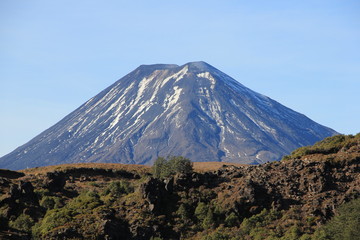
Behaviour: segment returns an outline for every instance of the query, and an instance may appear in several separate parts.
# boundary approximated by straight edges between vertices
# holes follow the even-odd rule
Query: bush
[[[49,196],[45,196],[41,199],[40,203],[40,207],[41,206],[47,209],[50,209],[63,207],[63,204],[60,198],[58,197]]]
[[[134,190],[130,183],[126,181],[114,181],[109,184],[109,185],[105,190],[103,193],[103,195],[110,195],[113,197],[119,197],[124,194],[128,194],[133,192]]]
[[[281,218],[281,213],[275,210],[270,210],[264,209],[258,214],[254,215],[249,218],[245,218],[240,225],[241,231],[244,235],[250,235],[248,234],[255,236],[255,235],[262,236],[264,233],[263,229],[269,224],[270,224],[275,220]],[[267,231],[266,233],[268,234],[272,234],[271,232]]]
[[[201,202],[199,202],[195,210],[195,215],[197,219],[201,222],[206,218],[208,211],[208,207],[205,203]]]
[[[233,227],[237,225],[238,223],[238,218],[234,212],[233,212],[225,218],[225,225],[228,227]]]
[[[222,229],[218,230],[208,235],[204,236],[201,240],[227,240],[234,239],[229,236],[231,235],[225,232],[224,232],[220,230]]]
[[[64,207],[65,208],[48,210],[45,215],[44,218],[33,227],[33,233],[36,237],[40,237],[42,235],[47,233],[53,229],[60,226],[64,225],[69,222],[71,222],[74,215],[73,211],[70,210]]]
[[[159,178],[165,178],[169,177],[178,173],[185,174],[187,174],[192,173],[193,169],[192,162],[188,159],[181,156],[173,156],[166,159],[162,157],[158,157],[158,158],[154,163],[153,168],[152,166],[153,175],[154,177]]]
[[[83,214],[88,214],[96,211],[95,207],[96,208],[102,205],[104,203],[100,199],[99,195],[96,192],[90,191],[86,192],[83,192],[78,196],[69,201],[64,207],[51,209],[47,211],[43,219],[36,224],[32,229],[33,235],[40,239],[44,235],[58,227],[66,225],[71,223],[78,215]]]
[[[208,208],[208,210],[205,217],[202,222],[202,225],[203,229],[208,229],[214,227],[215,224],[213,210],[212,212],[211,208]]]
[[[29,232],[34,224],[34,223],[33,219],[29,216],[25,214],[21,214],[20,216],[13,221],[10,221],[9,224],[10,227],[18,230],[23,231]]]
[[[86,212],[95,208],[103,204],[103,203],[100,199],[99,195],[95,192],[89,191],[88,192],[84,192],[82,193],[78,196],[70,201],[70,202],[64,207],[71,210],[75,212],[76,213],[81,213]]]
[[[181,219],[185,220],[190,218],[190,216],[191,216],[187,206],[185,204],[181,204],[178,209],[176,213]]]
[[[324,225],[323,229],[319,230],[316,235],[322,236],[322,238],[337,240],[347,240],[360,239],[360,199],[356,199],[348,203],[346,203],[339,207],[338,212],[326,225]],[[321,240],[321,237],[316,238]]]
[[[298,225],[294,225],[290,227],[286,232],[284,236],[284,239],[289,240],[297,240],[299,239],[301,235],[301,231]]]

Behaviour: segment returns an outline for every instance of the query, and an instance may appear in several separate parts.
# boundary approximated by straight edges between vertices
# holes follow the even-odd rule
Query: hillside
[[[0,170],[0,222],[0,239],[26,239],[32,236],[42,239],[199,239],[207,240],[227,239],[356,239],[356,221],[352,224],[345,219],[359,219],[360,203],[357,199],[360,194],[360,134],[353,136],[337,136],[326,139],[312,146],[296,150],[282,161],[253,166],[249,165],[224,165],[198,164],[192,174],[179,174],[164,180],[153,178],[149,167],[136,165],[108,164],[100,164],[62,165],[16,171]],[[336,226],[342,226],[341,223],[347,226],[333,233]],[[340,234],[345,231],[352,238],[345,238]],[[340,214],[350,214],[353,218],[345,218]]]
[[[268,97],[253,91],[214,67],[204,62],[191,62],[181,66],[170,64],[142,65],[89,100],[57,123],[14,151],[0,158],[0,167],[15,170],[52,165],[75,163],[114,163],[151,165],[158,156],[184,156],[196,162],[226,162],[256,164],[277,160],[299,147],[310,145],[326,137],[335,135],[337,132],[313,121],[306,116],[284,106]]]

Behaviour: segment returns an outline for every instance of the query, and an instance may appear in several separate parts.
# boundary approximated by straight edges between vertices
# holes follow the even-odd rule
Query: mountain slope
[[[182,155],[194,161],[217,161],[247,163],[262,163],[268,161],[278,160],[284,155],[299,147],[312,144],[325,137],[337,134],[333,130],[325,127],[267,97],[250,90],[222,72],[204,62],[192,62],[182,66],[172,65],[142,65],[91,99],[53,126],[26,144],[0,159],[0,167],[14,169],[66,163],[93,162],[114,162],[138,164],[151,164],[157,156]]]

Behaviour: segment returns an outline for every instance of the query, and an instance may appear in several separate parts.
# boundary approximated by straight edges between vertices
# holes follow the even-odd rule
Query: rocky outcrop
[[[288,209],[292,206],[301,206],[302,210],[309,216],[321,216],[324,220],[334,215],[335,208],[340,204],[360,196],[360,188],[359,184],[360,178],[360,159],[356,159],[349,161],[338,162],[324,161],[315,161],[297,160],[292,160],[266,164],[258,166],[230,167],[224,167],[216,173],[220,176],[229,180],[221,186],[221,191],[220,198],[226,208],[234,209],[238,212],[246,215],[250,215],[254,213],[254,209],[272,208],[281,209]],[[248,211],[244,213],[247,208]]]
[[[21,180],[18,184],[8,182],[9,186],[9,190],[7,194],[0,202],[0,207],[6,210],[2,212],[2,216],[8,219],[15,219],[19,214],[24,213],[29,215],[30,214],[36,218],[41,212],[38,198],[34,191],[34,188],[31,182]]]
[[[150,211],[156,214],[161,214],[163,209],[164,211],[164,206],[168,205],[171,198],[171,191],[169,191],[171,187],[170,186],[169,182],[166,184],[162,181],[158,179],[154,178],[150,178],[147,182],[143,183],[140,187],[139,190],[143,197],[148,202]]]
[[[25,174],[20,172],[13,171],[5,169],[0,169],[0,178],[19,179],[18,178],[25,176]]]
[[[43,187],[48,189],[53,192],[58,192],[62,191],[66,183],[66,178],[64,174],[59,172],[48,172],[44,181],[44,185]]]

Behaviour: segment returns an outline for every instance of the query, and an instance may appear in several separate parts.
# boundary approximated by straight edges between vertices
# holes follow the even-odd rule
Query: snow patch
[[[183,89],[178,87],[179,86],[174,86],[173,88],[174,92],[171,96],[167,94],[166,99],[165,98],[163,106],[166,110],[167,109],[176,104],[178,101],[180,97],[181,93]]]
[[[197,77],[202,78],[208,79],[210,81],[211,85],[211,89],[214,89],[216,81],[212,75],[208,72],[205,72],[197,74]]]
[[[188,71],[188,66],[186,66],[178,72],[166,78],[162,81],[161,87],[163,87],[169,80],[174,79],[175,79],[175,83],[182,79]]]

